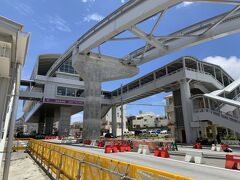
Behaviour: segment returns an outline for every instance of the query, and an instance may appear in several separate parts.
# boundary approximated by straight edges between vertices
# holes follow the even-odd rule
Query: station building
[[[20,92],[20,97],[24,100],[23,105],[23,109],[24,113],[23,117],[26,122],[33,123],[38,123],[38,134],[53,134],[53,128],[55,123],[56,127],[56,133],[61,136],[69,134],[70,124],[70,120],[72,115],[77,113],[83,111],[84,97],[84,83],[80,76],[75,72],[73,68],[71,59],[62,64],[60,68],[56,71],[53,77],[47,77],[46,74],[49,69],[52,65],[59,57],[61,55],[55,54],[46,54],[38,56],[36,63],[32,72],[30,80],[22,80],[21,84],[25,89],[22,88]],[[103,114],[107,113],[104,111],[108,111],[110,102],[108,98],[108,92],[102,92],[103,102]]]
[[[101,126],[112,126],[112,130],[109,128],[113,133],[117,131],[118,116],[117,110],[122,101],[125,104],[159,93],[164,92],[172,93],[172,97],[167,102],[169,108],[167,108],[169,123],[171,127],[171,131],[175,132],[177,139],[181,142],[191,143],[195,142],[197,138],[203,137],[207,137],[211,134],[215,135],[218,127],[223,127],[228,130],[231,129],[229,133],[233,132],[240,133],[239,109],[240,107],[239,97],[240,89],[240,81],[234,79],[220,67],[216,65],[200,61],[190,56],[186,56],[178,59],[143,76],[125,85],[110,92],[102,91],[101,102],[101,115],[104,123]],[[27,89],[19,93],[24,100],[24,118],[26,122],[35,122],[39,124],[39,133],[52,134],[53,123],[58,122],[57,130],[59,135],[67,135],[70,124],[70,116],[83,110],[83,106],[85,98],[84,93],[84,81],[75,72],[72,66],[70,58],[62,64],[52,77],[46,76],[46,72],[57,59],[59,55],[49,55],[42,55],[38,58],[30,80],[22,81],[22,85],[26,85]],[[112,124],[110,122],[111,118]]]

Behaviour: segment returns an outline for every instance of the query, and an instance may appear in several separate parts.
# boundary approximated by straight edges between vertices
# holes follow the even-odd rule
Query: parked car
[[[167,134],[169,132],[167,130],[163,130],[159,133],[162,134]]]
[[[123,135],[133,135],[134,133],[134,131],[128,131],[123,133],[125,134]]]
[[[107,138],[114,138],[113,134],[111,133],[106,133],[104,137]]]
[[[156,131],[155,130],[151,130],[150,129],[149,134],[156,134]]]
[[[143,135],[148,134],[147,130],[143,129],[145,130],[137,130],[133,133],[136,135]]]

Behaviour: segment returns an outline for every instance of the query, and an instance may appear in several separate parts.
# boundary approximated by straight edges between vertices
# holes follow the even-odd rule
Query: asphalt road
[[[206,165],[190,163],[181,160],[169,159],[171,158],[165,159],[161,158],[150,155],[144,155],[133,152],[116,153],[106,154],[105,154],[103,149],[100,149],[88,147],[84,147],[77,145],[62,145],[70,148],[79,150],[84,151],[95,154],[100,155],[129,163],[131,163],[141,165],[148,167],[165,171],[172,173],[189,177],[196,179],[203,180],[239,180],[240,178],[240,171],[236,170],[231,170],[223,168]]]

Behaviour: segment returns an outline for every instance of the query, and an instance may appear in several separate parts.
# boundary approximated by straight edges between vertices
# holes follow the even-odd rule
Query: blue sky
[[[127,1],[121,0],[60,0],[1,0],[0,15],[11,19],[24,25],[24,30],[31,33],[28,55],[22,74],[22,79],[29,79],[32,70],[36,59],[39,54],[48,53],[63,53],[72,43],[103,18]],[[240,53],[239,48],[240,34],[233,35],[205,43],[173,53],[140,66],[140,73],[135,77],[125,80],[121,80],[103,83],[103,89],[108,90],[112,90],[136,78],[154,70],[167,63],[174,60],[179,57],[186,55],[190,55],[205,61],[212,62],[220,65],[236,78],[240,77]],[[234,6],[226,5],[192,3],[184,3],[169,10],[164,17],[159,27],[156,31],[156,35],[166,35],[184,27],[226,11],[230,10]],[[111,55],[122,56],[138,47],[144,45],[144,41],[134,41],[130,42],[115,42],[107,43],[102,46],[102,52]],[[139,110],[148,111],[152,111],[159,115],[164,113],[162,107],[150,107],[128,106],[128,114],[137,114]],[[167,93],[162,93],[134,103],[142,103],[163,104],[163,97]],[[156,20],[156,16],[139,26],[139,28],[148,32]],[[82,118],[82,114],[73,116],[74,121]],[[21,104],[19,102],[18,117],[21,115]]]

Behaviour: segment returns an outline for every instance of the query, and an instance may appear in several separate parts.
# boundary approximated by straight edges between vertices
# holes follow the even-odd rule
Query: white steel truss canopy
[[[240,0],[188,0],[188,2],[217,3],[236,6],[228,12],[195,24],[168,35],[166,36],[155,36],[154,33],[166,11],[170,8],[184,2],[184,0],[130,0],[130,1],[105,18],[76,41],[53,65],[50,69],[47,74],[49,76],[53,75],[56,70],[60,67],[62,63],[66,61],[72,54],[73,49],[77,46],[80,54],[91,55],[93,48],[99,48],[99,57],[103,56],[102,55],[99,47],[106,42],[113,41],[139,39],[144,40],[146,43],[144,47],[135,50],[120,59],[116,58],[125,64],[137,66],[157,58],[181,49],[202,43],[214,39],[222,37],[235,33],[240,32]],[[159,14],[158,18],[150,33],[146,33],[138,28],[136,25],[152,17]],[[130,31],[135,35],[134,37],[122,38],[117,38],[117,35],[126,31]]]

